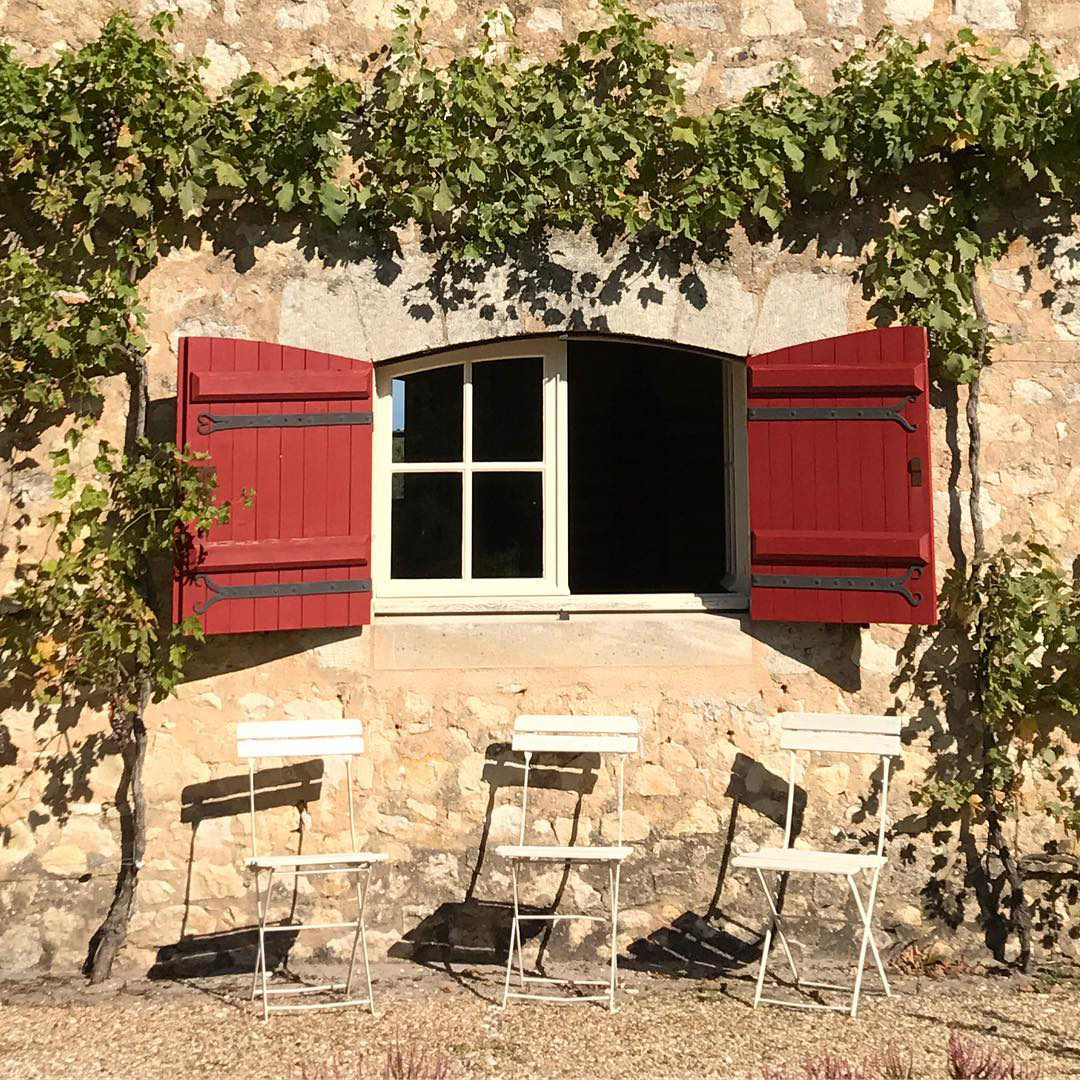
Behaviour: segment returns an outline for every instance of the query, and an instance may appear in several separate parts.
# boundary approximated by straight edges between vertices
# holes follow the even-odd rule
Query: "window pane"
[[[455,365],[407,375],[392,380],[393,424],[393,461],[414,462],[462,462],[463,430],[463,365]]]
[[[578,593],[722,592],[726,570],[726,502],[724,489],[725,455],[723,365],[717,359],[635,344],[571,342],[568,352],[568,539],[570,591]]]
[[[539,356],[474,363],[472,370],[473,400],[473,461],[538,462],[542,460],[542,396],[543,362]]]
[[[542,537],[542,473],[475,473],[473,477],[473,539],[472,570],[474,578],[537,578],[543,576]]]
[[[462,573],[461,560],[462,532],[462,477],[460,473],[398,473],[392,477],[391,576],[398,578],[460,578]]]

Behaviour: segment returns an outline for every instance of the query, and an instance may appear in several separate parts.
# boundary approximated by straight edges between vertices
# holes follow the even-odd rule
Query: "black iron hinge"
[[[351,425],[370,425],[372,421],[372,412],[337,412],[333,413],[249,414],[222,416],[203,412],[197,416],[197,430],[200,435],[210,435],[223,430],[259,428],[286,428]]]

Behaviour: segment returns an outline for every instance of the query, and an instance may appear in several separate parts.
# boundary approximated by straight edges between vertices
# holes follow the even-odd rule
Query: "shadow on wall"
[[[203,935],[187,935],[186,928],[190,909],[193,870],[197,857],[198,830],[202,822],[215,819],[248,816],[252,809],[248,774],[242,774],[186,786],[181,793],[181,822],[190,825],[191,832],[181,928],[178,942],[160,948],[148,976],[155,979],[177,979],[226,974],[249,973],[253,972],[258,946],[258,931],[256,925]],[[254,775],[255,814],[271,808],[296,807],[298,821],[295,851],[299,855],[303,846],[303,814],[307,806],[321,797],[324,762],[317,759],[280,767],[257,770]],[[297,932],[276,932],[267,936],[268,971],[287,966],[288,954],[297,937]],[[280,925],[294,922],[298,897],[295,880],[288,913],[269,924]]]
[[[482,778],[489,788],[484,822],[469,883],[463,900],[444,902],[388,950],[390,956],[410,959],[425,966],[438,967],[457,979],[461,977],[453,965],[506,964],[513,910],[507,883],[504,899],[485,900],[476,895],[487,855],[494,815],[501,790],[520,791],[524,775],[523,760],[505,743],[493,743],[487,748]],[[598,755],[581,755],[573,759],[534,754],[530,771],[529,791],[573,792],[574,799],[568,844],[577,843],[583,799],[594,790],[600,761]],[[536,941],[538,948],[536,967],[542,974],[554,926],[552,922],[537,922],[521,928],[526,945]],[[570,868],[563,865],[560,880],[549,905],[520,905],[523,913],[542,915],[554,914],[562,902],[570,876]]]
[[[622,965],[631,969],[706,979],[728,976],[758,960],[764,927],[749,926],[737,916],[728,913],[720,906],[742,808],[769,820],[782,833],[785,823],[788,783],[754,759],[738,752],[733,763],[730,781],[724,796],[731,800],[727,829],[713,853],[717,870],[716,885],[704,911],[688,910],[665,926],[630,944],[627,951],[630,956]],[[796,787],[793,815],[792,839],[798,837],[802,830],[807,798],[804,788]],[[779,899],[779,907],[782,912],[787,881],[785,877]],[[779,844],[781,836],[779,832],[774,841]]]
[[[787,691],[784,676],[797,677],[811,671],[826,679],[844,692],[857,693],[862,689],[861,668],[861,630],[857,625],[765,622],[755,621],[747,617],[741,620],[741,630],[780,656],[766,659],[766,663],[783,693]]]

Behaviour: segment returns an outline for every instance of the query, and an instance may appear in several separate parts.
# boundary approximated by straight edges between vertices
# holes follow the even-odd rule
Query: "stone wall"
[[[900,710],[914,719],[895,791],[898,825],[882,903],[888,941],[899,944],[960,931],[965,946],[982,940],[952,837],[928,831],[906,795],[926,769],[945,707],[963,715],[963,689],[927,690],[936,675],[923,638],[902,628],[757,625],[740,615],[631,615],[552,617],[380,617],[365,630],[253,635],[209,641],[199,649],[177,697],[154,708],[146,781],[151,800],[148,857],[124,967],[178,972],[251,941],[252,882],[241,868],[247,837],[243,771],[234,759],[235,724],[242,719],[356,715],[364,718],[369,746],[356,774],[361,842],[392,856],[372,892],[371,940],[378,954],[491,959],[504,947],[509,880],[492,848],[517,833],[518,777],[504,746],[519,711],[632,712],[644,721],[644,753],[628,766],[627,837],[638,851],[626,870],[621,947],[640,959],[692,950],[714,964],[744,952],[761,905],[741,876],[724,872],[730,855],[778,835],[779,779],[787,774],[774,715],[781,709]],[[339,237],[311,246],[253,236],[247,246],[173,254],[144,283],[150,312],[152,421],[164,435],[172,432],[177,338],[185,333],[252,337],[381,360],[448,345],[566,329],[624,333],[739,355],[867,327],[866,303],[856,283],[858,223],[822,220],[809,227],[810,242],[755,243],[738,233],[725,261],[683,264],[623,247],[601,253],[589,241],[561,236],[527,258],[502,260],[450,282],[414,236],[403,232],[395,256],[356,256]],[[104,715],[10,707],[0,756],[0,971],[74,969],[108,901],[121,855],[114,795],[120,769]],[[989,313],[1002,340],[983,388],[985,516],[991,536],[1034,529],[1069,554],[1080,545],[1080,322],[1076,319],[1080,250],[1073,236],[1047,236],[1033,224],[1030,243],[1017,244],[983,284]],[[1067,71],[1080,50],[1080,4],[1035,0],[885,0],[745,0],[662,4],[652,10],[671,38],[694,46],[702,98],[729,98],[768,78],[778,58],[793,54],[815,79],[888,18],[939,42],[964,22],[985,30],[1008,51],[1041,39]],[[213,58],[209,77],[221,83],[250,65],[281,75],[315,58],[347,69],[386,39],[390,4],[369,0],[181,0],[180,42]],[[329,842],[344,843],[343,773],[329,762],[324,773],[291,775],[286,790],[263,795],[266,844],[288,849],[330,826]],[[56,432],[4,462],[0,571],[5,581],[45,543],[34,523],[49,505],[46,460]],[[823,758],[799,775],[808,797],[806,842],[843,842],[866,834],[869,775],[856,764]],[[958,401],[946,393],[933,410],[938,564],[943,571],[968,539]],[[29,56],[46,57],[54,42],[86,39],[113,4],[0,2],[4,34]],[[573,790],[539,790],[537,840],[611,837],[614,801],[610,774],[598,773]],[[538,51],[600,17],[592,4],[513,9],[523,36]],[[431,6],[440,48],[461,49],[475,32],[478,10],[444,0]],[[788,902],[822,914],[847,915],[841,893],[821,886]],[[332,921],[348,898],[300,889],[304,911]],[[598,904],[607,884],[588,876],[566,884],[568,904]],[[125,396],[111,386],[101,432],[116,442]],[[529,896],[539,902],[560,888],[562,874],[538,873]],[[295,952],[345,947],[330,934],[300,941]],[[1049,839],[1038,826],[1020,837],[1028,849]],[[1051,923],[1065,910],[1051,897],[1042,915]]]

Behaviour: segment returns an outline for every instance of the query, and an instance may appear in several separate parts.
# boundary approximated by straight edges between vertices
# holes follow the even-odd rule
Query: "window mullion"
[[[473,489],[472,477],[473,435],[473,411],[472,378],[473,365],[471,361],[464,363],[463,402],[463,430],[462,500],[462,581],[472,581],[472,535],[473,515],[472,511]]]
[[[551,494],[550,520],[545,520],[545,541],[550,533],[551,540],[546,549],[554,554],[554,568],[551,574],[556,592],[569,594],[568,551],[568,419],[567,343],[565,339],[556,341],[549,357],[554,384],[547,416],[550,420],[550,434],[545,434],[545,471],[551,482],[548,488]]]

